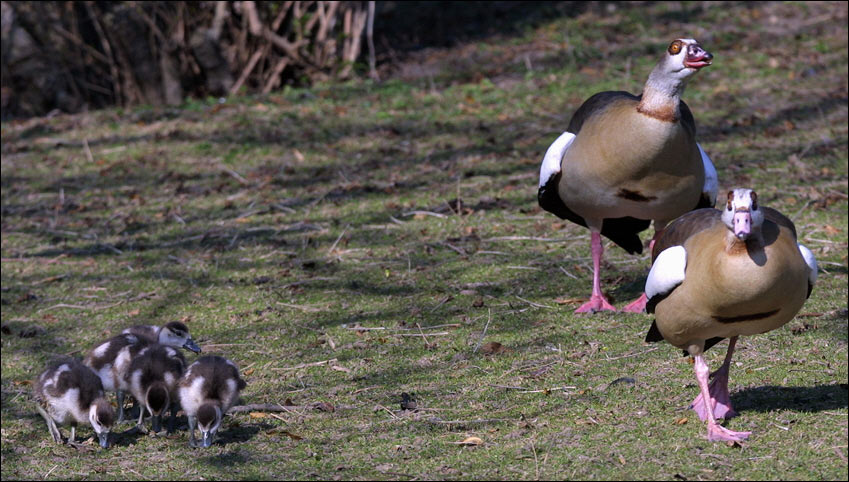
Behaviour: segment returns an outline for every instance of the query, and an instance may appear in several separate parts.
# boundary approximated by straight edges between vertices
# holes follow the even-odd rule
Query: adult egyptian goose
[[[668,222],[690,210],[714,206],[717,187],[716,172],[709,158],[696,141],[696,127],[691,111],[680,98],[690,77],[702,68],[711,64],[713,56],[692,39],[678,39],[673,41],[650,74],[640,97],[621,91],[608,91],[592,95],[574,114],[566,130],[547,150],[541,166],[538,196],[540,206],[558,216],[590,229],[593,264],[593,286],[591,299],[575,312],[616,311],[602,293],[600,286],[600,268],[603,251],[601,234],[631,253],[641,253],[643,248],[638,233],[646,229],[654,219],[655,241]],[[624,310],[642,312],[645,306],[646,297],[642,296]]]
[[[70,424],[71,428],[68,444],[75,445],[75,425],[89,423],[97,435],[101,447],[108,448],[110,431],[114,422],[114,413],[110,404],[106,401],[102,384],[97,375],[77,360],[70,357],[57,357],[50,362],[46,370],[37,377],[33,386],[34,397],[37,403],[37,409],[47,423],[50,432],[55,442],[61,444],[62,437],[57,424]]]
[[[708,440],[742,441],[751,432],[734,432],[719,425],[715,419],[735,416],[728,394],[728,370],[738,336],[762,333],[781,327],[795,316],[809,296],[817,277],[817,263],[811,251],[797,242],[795,225],[778,211],[758,205],[756,193],[748,188],[729,191],[725,210],[701,209],[688,213],[671,223],[654,246],[652,267],[646,283],[647,311],[656,317],[646,338],[648,342],[665,340],[693,356],[700,393],[691,406],[708,425]],[[708,386],[709,370],[702,356],[704,351],[725,338],[730,338],[727,354],[722,367],[711,375],[713,382]]]
[[[192,339],[188,328],[184,323],[177,321],[172,321],[162,326],[148,325],[138,325],[130,327],[122,331],[122,334],[131,334],[148,340],[153,343],[157,343],[177,348],[183,348],[197,353],[201,353],[201,349]]]
[[[186,363],[182,353],[175,348],[159,344],[154,344],[143,348],[131,362],[129,367],[124,376],[124,381],[129,387],[131,393],[141,405],[137,428],[143,432],[148,432],[143,424],[145,409],[151,414],[151,425],[154,433],[160,433],[162,415],[170,406],[169,432],[173,431],[178,402],[177,385],[185,370]]]
[[[129,334],[121,334],[99,343],[85,358],[83,363],[94,371],[101,381],[105,390],[116,392],[119,413],[117,423],[124,421],[124,397],[130,386],[125,380],[125,375],[129,369],[130,364],[140,351],[153,343],[144,338]]]
[[[179,393],[181,404],[187,415],[190,432],[190,446],[195,447],[199,446],[195,438],[195,427],[199,427],[202,437],[201,447],[209,447],[212,443],[222,421],[223,415],[238,401],[239,393],[246,385],[245,381],[240,378],[238,369],[234,363],[225,358],[217,356],[204,356],[195,361],[188,369],[179,384]]]

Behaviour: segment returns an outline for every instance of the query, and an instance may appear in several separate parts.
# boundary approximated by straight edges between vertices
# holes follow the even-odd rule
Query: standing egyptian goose
[[[185,370],[186,363],[182,353],[175,348],[159,344],[153,344],[142,349],[132,361],[124,376],[124,382],[128,385],[132,394],[139,402],[141,406],[137,427],[141,432],[148,432],[143,424],[145,409],[151,414],[151,425],[154,433],[161,432],[161,416],[170,406],[169,432],[173,430],[176,417],[178,397],[177,390],[177,385]]]
[[[201,446],[207,447],[211,445],[220,426],[224,415],[237,401],[241,390],[245,388],[246,384],[244,380],[240,378],[238,369],[232,361],[219,356],[204,356],[195,361],[186,372],[179,384],[179,393],[181,404],[187,415],[190,432],[190,446],[195,447],[199,445],[195,438],[195,427],[199,427],[202,437]]]
[[[717,181],[716,172],[709,158],[696,141],[696,127],[691,111],[680,98],[690,77],[702,68],[711,64],[713,56],[692,39],[678,39],[673,41],[650,75],[640,96],[621,91],[608,91],[592,95],[574,114],[566,130],[547,150],[541,166],[538,196],[540,206],[560,217],[589,228],[594,269],[592,295],[589,302],[579,307],[576,312],[615,310],[602,293],[600,285],[600,268],[603,251],[601,234],[631,253],[641,253],[643,248],[638,233],[646,229],[654,219],[655,241],[668,222],[690,210],[702,207],[713,207],[716,197]],[[642,296],[624,310],[642,312],[645,306],[646,297]]]
[[[152,343],[146,339],[130,334],[121,334],[99,343],[85,358],[83,363],[94,371],[101,381],[105,390],[116,392],[119,413],[117,423],[124,421],[124,401],[125,393],[130,389],[129,385],[125,380],[125,376],[133,359],[138,356],[139,352]]]
[[[809,296],[817,277],[817,263],[811,251],[797,242],[796,230],[792,222],[778,211],[758,205],[756,193],[748,188],[729,191],[725,210],[701,209],[688,213],[674,221],[657,241],[653,251],[653,264],[646,283],[647,311],[656,317],[645,340],[649,342],[665,340],[693,356],[700,393],[691,406],[708,425],[708,440],[742,441],[751,432],[734,432],[719,425],[715,419],[735,416],[728,394],[728,370],[738,336],[762,333],[781,327],[795,316]],[[703,352],[725,338],[731,338],[722,368],[711,374],[713,381],[708,387],[709,369],[702,357]]]
[[[105,399],[103,387],[99,378],[90,368],[71,357],[57,357],[50,362],[47,369],[37,377],[33,386],[34,397],[37,403],[37,409],[47,423],[50,432],[55,442],[61,444],[62,437],[57,424],[71,424],[71,430],[68,444],[75,445],[75,430],[77,424],[90,424],[97,435],[101,447],[109,448],[109,434],[114,422],[114,413],[112,407]]]
[[[183,348],[191,351],[195,353],[200,353],[201,349],[192,339],[188,328],[184,323],[177,321],[172,321],[162,326],[148,325],[138,325],[130,327],[122,331],[122,334],[131,334],[146,339],[152,343],[157,343],[177,348]]]

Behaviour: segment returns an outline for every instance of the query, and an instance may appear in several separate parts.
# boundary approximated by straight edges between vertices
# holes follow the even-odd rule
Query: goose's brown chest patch
[[[646,196],[639,192],[622,188],[618,191],[616,195],[621,198],[637,202],[647,202],[652,201],[658,198],[655,196]]]
[[[671,103],[667,103],[663,104],[659,107],[648,107],[642,102],[637,106],[637,111],[642,114],[664,122],[676,123],[679,120],[676,114],[675,106]]]

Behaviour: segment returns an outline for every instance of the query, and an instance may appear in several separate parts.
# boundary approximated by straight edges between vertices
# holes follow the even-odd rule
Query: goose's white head
[[[757,196],[756,192],[750,189],[745,189],[739,188],[728,192],[726,205],[722,215],[722,219],[725,224],[732,232],[737,239],[744,241],[754,232],[759,232],[764,220],[764,215],[757,202]]]
[[[669,45],[665,54],[660,60],[650,75],[649,82],[653,87],[666,92],[676,92],[685,84],[687,79],[704,67],[712,64],[713,55],[707,51],[694,39],[679,38],[672,41]]]
[[[701,45],[694,39],[676,39],[670,43],[667,49],[665,63],[670,71],[675,72],[679,72],[684,71],[686,75],[691,75],[704,67],[712,64],[713,55],[709,52],[703,49]]]
[[[187,326],[181,322],[176,321],[168,323],[159,330],[158,341],[160,344],[177,348],[184,348],[192,351],[196,353],[200,353],[201,349],[192,339]]]

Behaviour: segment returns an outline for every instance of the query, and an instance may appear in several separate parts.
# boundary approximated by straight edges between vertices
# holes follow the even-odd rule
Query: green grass
[[[494,38],[414,61],[439,65],[438,75],[287,90],[267,96],[187,102],[183,109],[137,108],[3,123],[2,129],[2,479],[64,478],[531,479],[847,479],[847,36],[845,4],[759,4],[748,6],[659,4],[553,19],[514,38]],[[539,160],[583,100],[600,89],[639,91],[649,70],[669,41],[687,32],[717,56],[714,65],[694,78],[684,96],[699,122],[699,139],[718,166],[721,189],[755,187],[762,203],[788,214],[821,264],[820,279],[799,317],[777,331],[740,340],[731,374],[732,400],[741,415],[726,426],[754,433],[741,448],[706,441],[706,427],[685,407],[698,394],[691,365],[672,346],[642,343],[651,316],[619,313],[578,316],[555,299],[588,297],[592,272],[588,231],[540,210],[535,200]],[[291,403],[304,408],[274,416],[239,413],[225,419],[220,443],[207,450],[189,450],[187,432],[157,438],[120,434],[109,451],[55,446],[29,398],[30,383],[53,353],[82,355],[97,342],[131,325],[183,319],[205,352],[227,356],[239,364],[247,382],[243,403]],[[648,255],[630,256],[608,243],[602,284],[619,308],[640,293],[649,265]],[[416,393],[419,411],[400,411],[401,392]],[[725,344],[706,357],[714,368],[721,362]],[[508,351],[483,354],[488,342],[499,342]],[[471,435],[484,440],[481,446],[456,445]],[[333,413],[311,408],[318,402],[331,403]],[[458,197],[463,203],[459,213],[447,205]]]

